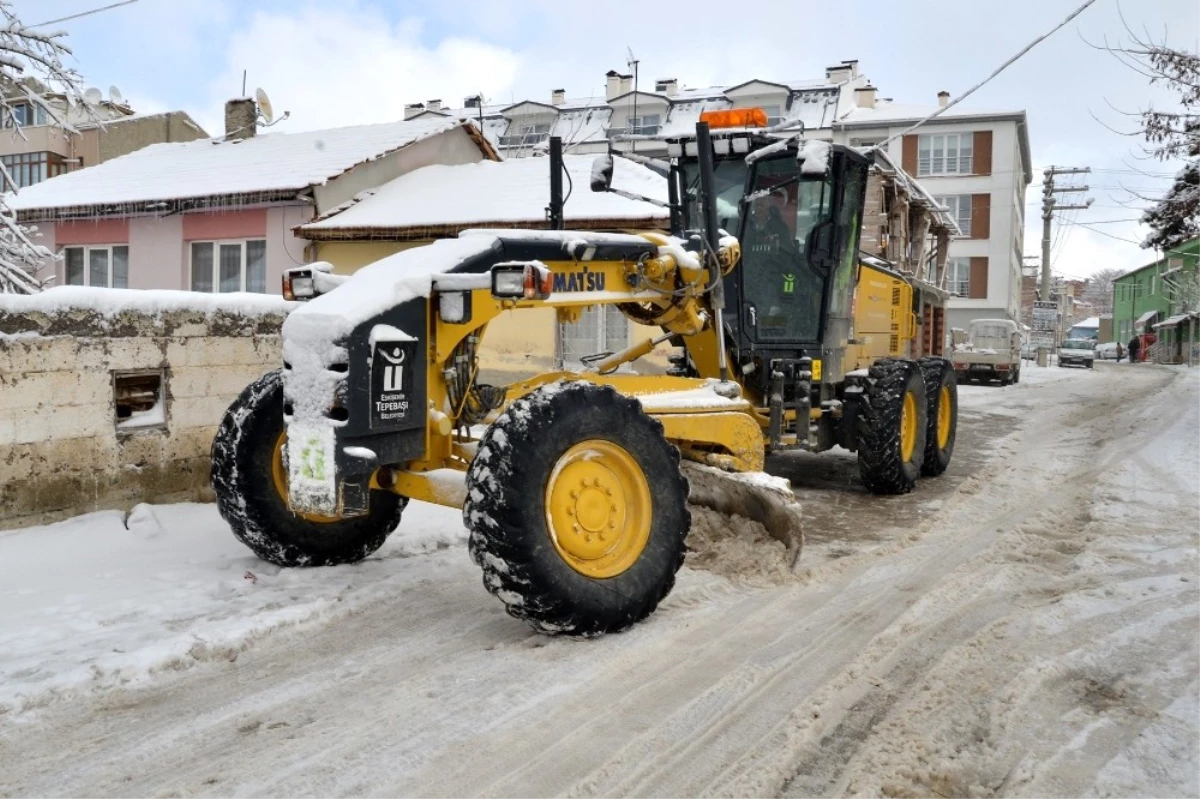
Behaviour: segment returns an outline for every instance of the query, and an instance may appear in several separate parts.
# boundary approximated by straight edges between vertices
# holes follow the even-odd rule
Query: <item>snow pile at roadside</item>
[[[401,527],[377,554],[360,564],[324,569],[282,570],[257,559],[235,539],[212,505],[137,506],[126,520],[117,510],[90,514],[58,524],[0,533],[0,716],[43,705],[79,690],[102,690],[142,680],[159,670],[187,668],[200,660],[235,660],[248,645],[278,630],[333,620],[392,592],[397,580],[412,580],[414,572],[437,568],[426,559],[404,562],[405,556],[465,543],[460,511],[414,502],[407,507]]]

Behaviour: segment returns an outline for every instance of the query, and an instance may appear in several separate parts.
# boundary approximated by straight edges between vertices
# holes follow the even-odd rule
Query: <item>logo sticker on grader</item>
[[[416,342],[412,341],[397,342],[377,342],[372,361],[371,390],[371,427],[403,425],[409,421],[413,413],[412,400],[413,366],[416,356]]]
[[[605,290],[606,276],[604,272],[593,272],[586,268],[579,271],[566,273],[556,273],[553,277],[553,292],[567,292],[600,291]]]

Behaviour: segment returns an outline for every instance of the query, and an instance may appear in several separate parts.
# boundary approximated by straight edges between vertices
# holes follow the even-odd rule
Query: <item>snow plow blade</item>
[[[787,480],[758,473],[732,473],[689,461],[682,461],[681,469],[689,484],[689,503],[726,516],[740,516],[759,523],[771,537],[783,543],[787,550],[790,568],[794,569],[800,556],[803,544],[801,507],[791,490]]]

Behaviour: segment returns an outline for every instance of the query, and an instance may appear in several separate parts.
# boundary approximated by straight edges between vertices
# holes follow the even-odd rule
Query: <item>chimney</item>
[[[852,71],[848,66],[842,64],[825,68],[827,80],[833,83],[844,83],[852,79]]]
[[[944,90],[937,93],[939,107],[945,107],[948,105],[950,97],[950,93]]]
[[[675,78],[670,78],[655,81],[655,93],[664,94],[669,97],[673,97],[677,95],[678,91],[678,80]]]
[[[619,94],[624,94],[630,92],[632,89],[632,74],[624,74],[619,76],[620,84]]]
[[[464,98],[464,108],[478,109],[481,105],[481,97],[478,95]]]
[[[250,98],[235,98],[227,101],[225,105],[225,141],[246,139],[255,136],[258,109],[254,100]]]
[[[553,89],[551,93],[551,104],[557,106],[565,104],[565,90],[560,88],[561,89]]]
[[[442,110],[442,104],[440,99],[434,99],[427,101],[426,106],[427,110],[431,111],[438,112]]]
[[[403,120],[409,120],[425,111],[425,107],[423,103],[405,104]]]
[[[606,72],[606,100],[610,100],[620,94],[620,74],[613,70]]]
[[[855,103],[858,107],[871,109],[875,108],[876,102],[876,88],[868,83],[866,86],[855,88]]]
[[[847,69],[850,71],[850,77],[855,78],[859,76],[858,66],[858,62],[857,58],[852,60],[845,60],[840,63]]]

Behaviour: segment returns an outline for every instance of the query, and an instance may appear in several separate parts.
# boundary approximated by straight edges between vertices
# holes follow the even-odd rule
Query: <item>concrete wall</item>
[[[0,529],[32,525],[103,509],[128,509],[138,502],[210,501],[209,454],[213,434],[226,408],[245,386],[279,364],[281,311],[260,314],[219,311],[124,311],[110,316],[80,307],[51,312],[0,312]],[[141,370],[163,372],[164,424],[136,429],[117,429],[114,374]]]

